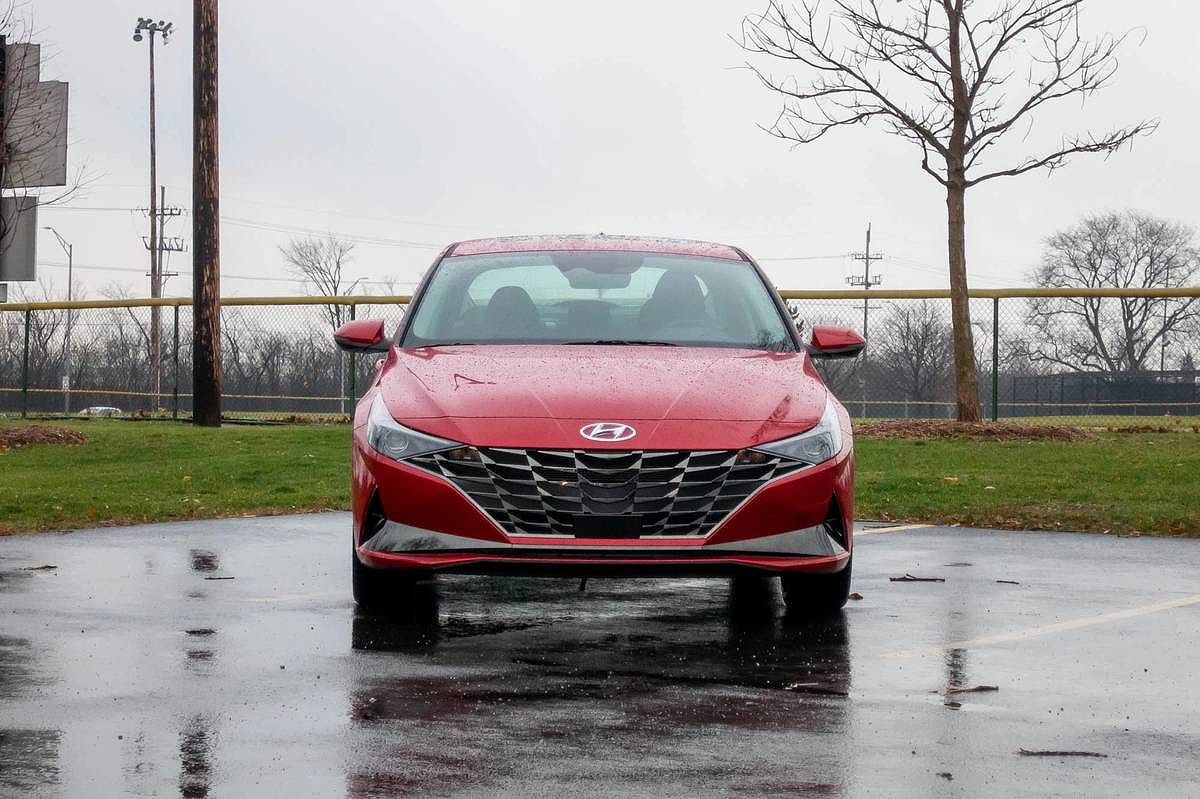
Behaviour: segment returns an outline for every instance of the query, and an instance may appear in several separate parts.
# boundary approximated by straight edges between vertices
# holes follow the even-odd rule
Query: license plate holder
[[[642,532],[642,516],[634,514],[610,515],[583,514],[573,516],[575,538],[609,538],[618,539],[639,538]]]

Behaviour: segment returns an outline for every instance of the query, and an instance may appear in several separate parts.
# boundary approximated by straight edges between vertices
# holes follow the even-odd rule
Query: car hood
[[[812,428],[825,409],[827,390],[809,371],[806,354],[715,348],[566,345],[473,345],[394,350],[379,383],[388,409],[401,423],[433,435],[485,446],[689,449],[694,448],[738,448],[781,438]],[[580,426],[594,422],[627,423],[636,429],[636,437],[620,443],[590,442],[580,435]]]

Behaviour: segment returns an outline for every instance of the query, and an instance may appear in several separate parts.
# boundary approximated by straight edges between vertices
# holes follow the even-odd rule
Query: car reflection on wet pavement
[[[0,796],[255,795],[374,797],[395,795],[896,796],[1025,794],[1188,795],[1197,776],[1200,742],[1192,716],[1200,696],[1190,665],[1200,651],[1200,596],[1196,596],[1197,543],[1184,541],[917,528],[872,531],[859,540],[854,589],[864,596],[836,618],[816,623],[783,617],[777,584],[759,580],[590,580],[582,592],[578,580],[446,577],[407,596],[388,617],[357,614],[348,598],[345,514],[184,523],[0,540]],[[1022,757],[1020,750],[1085,752],[1106,757]],[[905,573],[946,578],[946,583],[891,583]],[[956,692],[983,684],[999,691]]]

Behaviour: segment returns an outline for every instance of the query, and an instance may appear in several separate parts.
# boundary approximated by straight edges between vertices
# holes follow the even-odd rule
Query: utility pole
[[[149,132],[150,178],[148,219],[149,223],[149,241],[151,293],[152,298],[160,297],[161,281],[161,252],[158,244],[159,222],[157,205],[156,138],[155,64],[154,49],[156,36],[161,34],[165,46],[169,41],[169,37],[173,30],[173,24],[162,20],[155,22],[150,18],[139,17],[133,35],[133,41],[140,42],[148,35],[149,65]],[[160,325],[160,310],[154,306],[151,310],[151,319],[149,363],[151,372],[151,383],[150,387],[152,411],[156,409],[161,386],[160,365],[161,336]]]
[[[215,427],[221,424],[220,300],[219,217],[218,56],[218,0],[194,0],[193,77],[193,416],[194,425]]]
[[[854,286],[862,286],[865,291],[882,282],[882,276],[871,277],[871,263],[883,259],[883,254],[871,255],[871,225],[869,221],[866,230],[865,248],[864,252],[851,254],[851,258],[863,262],[864,268],[863,275],[852,275],[845,278],[848,284]],[[859,384],[861,396],[861,418],[867,418],[867,408],[866,369],[859,367]],[[864,295],[863,304],[863,313],[862,334],[863,338],[869,340],[869,299]]]
[[[185,248],[182,238],[177,237],[167,238],[165,234],[165,218],[180,216],[184,210],[177,206],[166,206],[166,186],[159,186],[160,195],[157,209],[141,209],[150,215],[152,236],[143,238],[143,242],[148,250],[157,245],[152,254],[155,261],[155,269],[149,276],[151,280],[151,298],[158,299],[162,297],[162,290],[165,279],[178,273],[167,274],[163,267],[163,252],[182,252]],[[151,380],[150,384],[151,402],[151,411],[157,410],[161,393],[161,308],[152,305],[149,340]]]
[[[70,414],[70,394],[72,350],[72,326],[73,316],[72,309],[68,307],[66,313],[66,325],[64,335],[64,347],[62,388],[64,392],[64,415]],[[73,245],[69,242],[52,226],[43,227],[54,235],[67,256],[68,274],[67,303],[73,302]]]
[[[865,250],[860,253],[853,253],[850,258],[864,262],[864,272],[863,276],[853,275],[846,278],[848,284],[854,286],[862,286],[865,291],[882,282],[882,276],[871,277],[871,262],[883,259],[883,254],[871,255],[871,226],[869,222],[866,231]],[[863,321],[862,334],[864,339],[869,338],[868,326],[869,314],[868,300],[864,296],[863,305]]]

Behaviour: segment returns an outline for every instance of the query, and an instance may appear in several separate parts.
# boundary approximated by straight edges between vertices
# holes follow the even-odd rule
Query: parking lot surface
[[[854,590],[862,594],[835,620],[809,625],[782,618],[777,585],[756,581],[693,580],[572,580],[446,577],[394,619],[357,616],[349,596],[348,515],[324,514],[184,523],[0,539],[0,796],[560,796],[986,796],[1011,795],[1188,796],[1200,791],[1200,679],[1200,541],[869,525],[856,545]],[[906,575],[945,582],[892,581]]]

